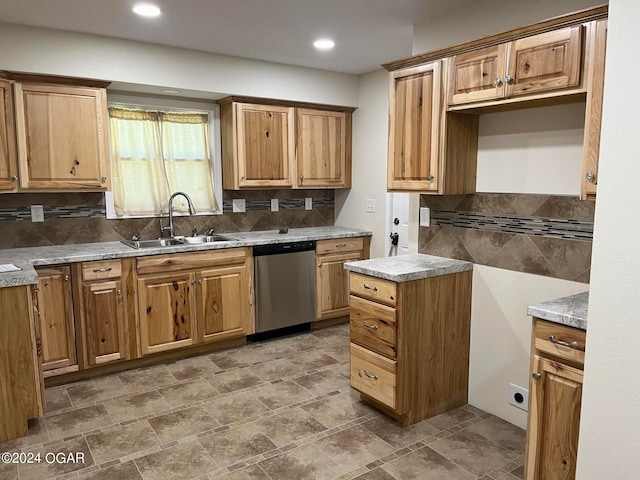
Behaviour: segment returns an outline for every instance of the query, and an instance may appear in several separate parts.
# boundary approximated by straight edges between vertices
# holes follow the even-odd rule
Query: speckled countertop
[[[560,324],[585,330],[587,329],[587,320],[589,291],[528,306],[527,310],[527,314],[538,318]]]
[[[473,263],[453,259],[421,254],[408,254],[396,256],[345,263],[345,268],[353,272],[380,278],[396,282],[403,282],[472,270]]]
[[[0,288],[38,283],[38,278],[33,266],[39,266],[130,257],[145,256],[172,253],[198,251],[280,243],[366,236],[372,236],[371,231],[343,227],[329,226],[292,229],[286,234],[279,234],[277,230],[227,233],[222,234],[231,240],[197,245],[180,245],[154,248],[134,249],[119,242],[110,242],[10,249],[0,249],[0,264],[12,263],[21,268],[20,272],[0,273]]]

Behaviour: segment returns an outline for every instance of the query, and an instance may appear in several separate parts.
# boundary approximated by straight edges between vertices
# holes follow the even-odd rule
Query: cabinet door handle
[[[335,245],[336,248],[342,248],[347,247],[347,244],[345,243],[340,243]]]
[[[371,374],[365,370],[363,372],[366,377],[373,380],[377,380],[379,378],[376,375],[372,374]]]
[[[578,342],[574,341],[570,343],[558,339],[553,335],[551,335],[547,338],[550,342],[561,346],[570,348],[575,349],[580,349],[580,346]]]
[[[108,272],[112,270],[112,267],[105,267],[101,268],[94,268],[93,271],[95,273],[104,272]]]
[[[376,330],[380,328],[376,325],[374,325],[367,323],[365,320],[363,323],[364,327],[369,328],[367,329]]]
[[[366,284],[363,284],[363,287],[367,290],[371,290],[375,292],[378,291],[378,288],[374,286],[372,287]]]

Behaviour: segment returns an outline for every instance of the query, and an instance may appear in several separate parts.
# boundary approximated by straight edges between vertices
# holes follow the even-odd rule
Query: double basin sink
[[[184,245],[189,245],[206,244],[223,241],[230,241],[231,239],[221,235],[202,235],[198,236],[184,236],[144,240],[133,240],[127,241],[123,240],[120,242],[134,249],[157,248]]]

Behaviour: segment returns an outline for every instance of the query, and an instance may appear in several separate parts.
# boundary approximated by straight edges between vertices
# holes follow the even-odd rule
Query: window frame
[[[209,120],[208,124],[210,167],[215,198],[218,207],[216,211],[197,212],[196,215],[223,215],[222,164],[220,118],[220,107],[217,103],[190,99],[180,99],[150,96],[131,95],[124,93],[108,93],[107,100],[108,107],[115,107],[180,113],[185,112],[194,112],[205,113],[209,115]],[[166,217],[167,213],[130,215],[117,215],[115,208],[113,190],[105,191],[106,219],[146,218],[161,218]],[[174,216],[189,216],[189,212],[174,212]],[[110,161],[110,168],[113,169],[113,163]],[[111,170],[111,179],[114,174]]]

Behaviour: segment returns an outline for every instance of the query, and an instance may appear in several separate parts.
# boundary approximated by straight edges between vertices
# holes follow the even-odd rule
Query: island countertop
[[[528,315],[545,320],[563,325],[587,331],[587,320],[589,291],[577,294],[552,300],[539,303],[534,305],[528,306],[527,311]]]
[[[0,264],[13,264],[19,267],[20,271],[0,274],[0,288],[34,284],[38,282],[38,277],[34,267],[39,266],[144,256],[240,247],[250,247],[269,244],[367,236],[371,236],[373,232],[347,227],[327,226],[289,229],[287,234],[280,234],[277,230],[222,233],[229,240],[203,244],[185,244],[163,247],[136,249],[127,246],[117,241],[93,243],[7,249],[0,250]]]
[[[472,270],[474,263],[424,254],[407,254],[345,263],[345,269],[355,273],[363,274],[396,282],[404,282]]]

